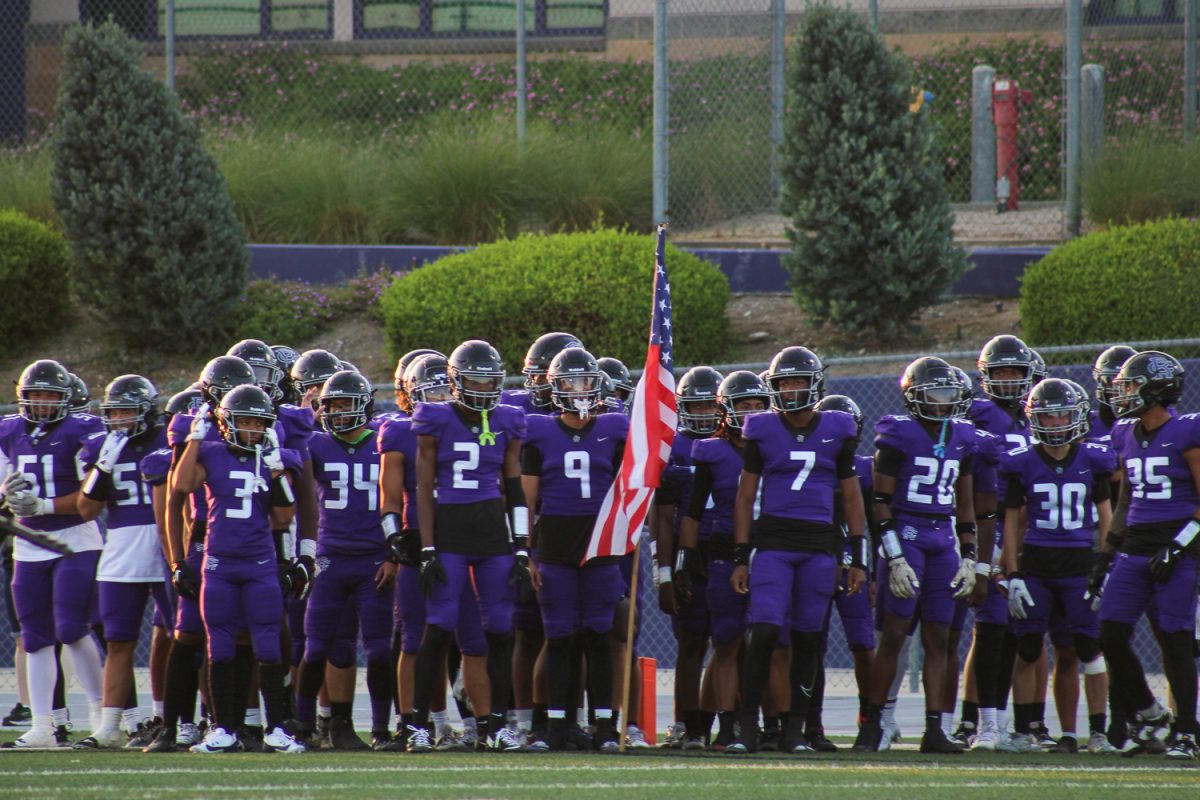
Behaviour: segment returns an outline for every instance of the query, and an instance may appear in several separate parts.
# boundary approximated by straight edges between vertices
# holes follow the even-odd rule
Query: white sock
[[[464,731],[468,731],[473,733],[477,733],[477,726],[476,719],[469,716],[462,720]]]
[[[75,676],[89,701],[99,703],[102,697],[103,685],[103,674],[99,647],[90,635],[86,635],[75,642],[65,645],[65,649],[70,655]]]
[[[24,649],[20,646],[18,641],[18,645],[15,655],[15,663],[17,686],[17,699],[19,703],[26,706],[30,705],[27,676],[27,656]]]
[[[328,719],[332,716],[332,709],[328,706],[318,705],[318,716],[323,718]]]
[[[253,708],[247,708],[244,720],[244,725],[255,727],[262,727],[262,717],[260,708],[255,707]]]
[[[51,714],[52,719],[55,726],[70,724],[70,720],[69,709],[65,708],[54,709]]]
[[[103,707],[101,710],[99,730],[92,732],[93,736],[111,738],[117,736],[120,732],[120,723],[125,710],[117,707]]]
[[[950,736],[954,733],[955,727],[954,719],[952,714],[944,714],[943,716],[942,725],[943,729],[947,736]]]
[[[594,710],[594,715],[597,720],[602,719],[612,719],[612,710],[610,709],[598,708]]]
[[[142,720],[142,716],[136,706],[135,708],[122,710],[121,719],[123,725],[123,729],[128,733],[135,733],[138,725]]]
[[[532,709],[517,709],[515,712],[517,726],[519,730],[527,732],[531,730],[532,724]]]
[[[988,708],[980,707],[979,711],[981,723],[981,727],[995,726],[997,714],[997,710],[993,708]]]
[[[895,724],[895,715],[898,698],[890,698],[886,700],[881,713],[881,723],[884,725],[890,725]]]
[[[152,700],[152,715],[156,718],[160,719],[163,717],[164,701],[160,700]]]
[[[995,714],[996,724],[997,730],[1002,732],[1006,731],[1007,719],[1007,709],[996,709]]]
[[[49,719],[52,710],[54,689],[57,671],[53,647],[46,647],[27,654],[27,677],[31,712],[35,719],[40,715]]]
[[[31,731],[35,731],[39,733],[44,732],[52,732],[56,726],[50,714],[32,714]],[[48,649],[53,653],[53,648],[44,648]]]
[[[1062,737],[1070,738],[1077,741],[1077,733],[1073,731],[1062,731]]]
[[[444,710],[430,713],[430,719],[434,726],[436,736],[440,738],[448,724],[448,712]]]

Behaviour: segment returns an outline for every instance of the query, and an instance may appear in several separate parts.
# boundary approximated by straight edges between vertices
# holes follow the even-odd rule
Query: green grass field
[[[1135,759],[1042,755],[1016,756],[967,754],[961,757],[937,758],[906,750],[866,757],[849,753],[803,757],[639,754],[623,756],[555,754],[424,755],[311,753],[300,755],[246,754],[204,757],[186,753],[152,756],[134,752],[64,752],[0,752],[0,797],[143,798],[268,797],[305,798],[411,796],[435,798],[480,797],[558,798],[727,798],[893,798],[917,799],[1012,798],[1179,798],[1200,798],[1200,768],[1165,763],[1160,756]]]

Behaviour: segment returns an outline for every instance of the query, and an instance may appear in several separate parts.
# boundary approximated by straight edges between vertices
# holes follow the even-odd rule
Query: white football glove
[[[920,584],[914,571],[903,556],[899,556],[890,560],[888,564],[889,573],[888,577],[890,590],[894,596],[900,599],[910,599],[916,596]]]
[[[950,585],[955,590],[953,596],[956,600],[969,596],[972,592],[976,581],[975,560],[968,558],[961,558],[959,567]]]
[[[263,464],[273,472],[279,472],[284,470],[284,464],[277,434],[273,427],[267,427],[264,436],[265,441],[263,447],[262,456]]]
[[[202,441],[206,438],[211,427],[211,422],[209,418],[210,405],[204,402],[197,410],[192,422],[188,439]]]
[[[31,491],[33,487],[33,483],[25,473],[17,471],[11,471],[4,479],[0,487],[0,493],[7,497],[14,493]]]
[[[1008,578],[1008,607],[1010,616],[1016,619],[1026,619],[1028,615],[1026,607],[1033,608],[1035,603],[1025,584],[1024,579],[1015,574]]]
[[[9,494],[5,500],[5,507],[15,516],[24,518],[54,513],[54,499],[38,497],[33,490],[21,490]]]
[[[95,467],[106,473],[111,473],[129,437],[125,431],[111,431],[105,436]]]

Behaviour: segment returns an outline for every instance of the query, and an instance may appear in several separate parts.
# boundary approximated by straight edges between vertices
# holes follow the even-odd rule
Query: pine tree
[[[895,334],[924,308],[936,302],[966,268],[965,254],[951,243],[953,215],[948,205],[928,110],[910,113],[911,88],[907,61],[886,49],[886,45],[855,12],[811,3],[793,45],[788,80],[789,98],[783,150],[783,212],[790,217],[791,252],[784,259],[798,304],[817,319],[837,325],[852,333]]]
[[[116,339],[132,349],[194,350],[224,331],[230,312],[244,290],[248,260],[244,233],[216,164],[203,147],[198,128],[183,116],[173,95],[141,67],[141,50],[112,22],[70,29],[64,40],[65,68],[56,110],[58,130],[54,144],[53,198],[74,257],[72,279],[79,299],[103,315]]]

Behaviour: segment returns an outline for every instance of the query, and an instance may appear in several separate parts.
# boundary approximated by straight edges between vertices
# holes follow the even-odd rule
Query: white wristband
[[[1174,538],[1175,543],[1182,548],[1188,547],[1200,532],[1200,520],[1192,519],[1180,530]]]
[[[650,539],[649,542],[650,553],[653,559],[657,556],[657,549],[658,551],[657,542],[655,539]]]
[[[39,498],[39,504],[35,515],[51,515],[55,514],[55,500],[52,498]]]
[[[658,569],[659,584],[671,583],[673,579],[671,567],[666,566],[660,566]]]
[[[300,538],[297,544],[299,557],[304,557],[315,558],[316,548],[316,542],[314,539]]]
[[[991,564],[984,562],[976,562],[974,569],[976,575],[985,576],[989,576],[991,572],[992,568]]]
[[[887,530],[882,537],[882,545],[885,557],[889,560],[903,556],[903,552],[898,535],[895,530]]]
[[[510,513],[511,517],[512,533],[515,539],[529,536],[529,525],[528,508],[524,506],[516,506],[512,508]]]

